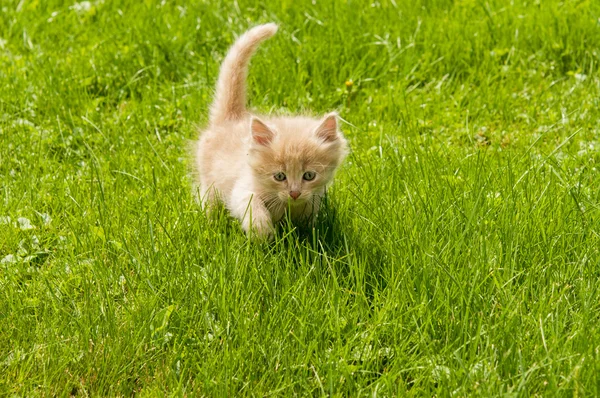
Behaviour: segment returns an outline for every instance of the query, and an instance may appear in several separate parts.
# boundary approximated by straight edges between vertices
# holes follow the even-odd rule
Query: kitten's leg
[[[200,203],[203,209],[207,215],[211,216],[215,214],[219,206],[219,200],[218,193],[215,188],[211,185],[207,185],[204,183],[202,183],[200,189],[196,192],[197,199]]]
[[[232,215],[241,221],[243,230],[249,235],[253,234],[262,239],[271,239],[273,236],[273,225],[270,213],[266,208],[258,196],[249,191],[240,191],[234,189],[230,203],[230,210]]]

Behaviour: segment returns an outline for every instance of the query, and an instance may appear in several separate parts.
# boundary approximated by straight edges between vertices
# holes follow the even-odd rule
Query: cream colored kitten
[[[216,89],[215,98],[210,110],[209,127],[202,132],[196,147],[196,162],[199,178],[201,199],[205,208],[221,199],[232,215],[240,220],[245,231],[266,239],[272,236],[274,226],[288,210],[293,220],[313,221],[318,211],[322,198],[336,171],[348,152],[347,142],[339,130],[337,116],[334,112],[320,119],[299,116],[281,117],[257,116],[246,111],[246,78],[249,60],[259,44],[276,33],[277,25],[271,23],[255,27],[240,37],[229,51],[221,67]]]

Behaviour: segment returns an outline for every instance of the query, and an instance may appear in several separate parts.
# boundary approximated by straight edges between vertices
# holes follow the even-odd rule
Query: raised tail
[[[255,27],[243,34],[230,49],[221,66],[214,100],[210,110],[210,124],[217,124],[229,120],[235,120],[241,118],[244,114],[246,110],[246,79],[249,60],[260,43],[274,35],[278,28],[273,22]]]

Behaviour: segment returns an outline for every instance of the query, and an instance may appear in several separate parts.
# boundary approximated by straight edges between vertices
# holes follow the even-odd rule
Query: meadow
[[[0,395],[26,396],[325,396],[599,396],[600,384],[600,2],[587,0],[440,0],[124,1],[3,0],[0,4]],[[251,108],[264,112],[323,114],[337,109],[352,151],[337,176],[314,231],[284,223],[271,244],[250,241],[225,211],[208,219],[193,198],[188,147],[206,121],[219,64],[236,37],[251,26],[272,21],[281,25],[277,35],[263,44],[252,60],[248,85]]]

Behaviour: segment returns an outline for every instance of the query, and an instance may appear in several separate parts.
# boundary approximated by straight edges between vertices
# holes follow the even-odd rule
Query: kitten
[[[319,119],[301,116],[279,117],[257,116],[246,111],[246,79],[249,60],[259,44],[276,33],[278,25],[271,23],[253,28],[241,36],[230,49],[220,69],[214,101],[210,109],[208,128],[202,132],[195,148],[197,169],[199,177],[201,199],[205,208],[209,208],[220,199],[233,216],[239,219],[245,232],[260,238],[271,238],[275,224],[288,212],[293,220],[312,222],[318,211],[322,198],[336,171],[348,152],[347,142],[339,130],[337,113],[330,113]]]

